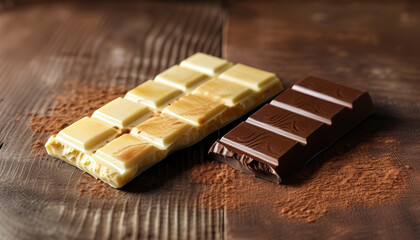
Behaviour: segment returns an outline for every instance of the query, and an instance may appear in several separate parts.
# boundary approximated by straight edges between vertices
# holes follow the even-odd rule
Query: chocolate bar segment
[[[308,137],[313,136],[315,131],[324,126],[322,122],[317,121],[284,109],[282,109],[270,104],[267,104],[259,110],[254,114],[247,119],[246,122],[253,124],[259,127],[278,134],[283,135],[302,143],[306,145]]]
[[[280,108],[285,109],[318,121],[331,125],[334,117],[340,112],[344,109],[344,107],[330,102],[295,91],[291,89],[287,89],[284,93],[276,97],[271,103],[273,105]]]
[[[214,144],[209,151],[209,155],[215,159],[228,164],[232,167],[245,173],[259,177],[279,184],[283,179],[302,167],[317,154],[326,149],[361,121],[373,112],[373,106],[368,93],[315,77],[307,77],[276,97],[252,115],[245,121],[233,129]]]
[[[341,85],[336,84],[316,77],[311,76],[299,82],[292,87],[293,90],[302,92],[303,93],[323,99],[327,101],[333,102],[337,104],[352,108],[353,102],[359,98],[364,92],[351,88]]]

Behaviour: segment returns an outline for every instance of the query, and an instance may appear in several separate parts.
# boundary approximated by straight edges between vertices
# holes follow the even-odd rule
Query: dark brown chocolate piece
[[[371,100],[367,92],[354,89],[322,79],[310,76],[302,80],[289,89],[279,95],[252,115],[245,121],[233,129],[214,144],[208,154],[215,159],[228,164],[232,167],[246,173],[271,181],[279,183],[286,177],[305,165],[312,158],[331,145],[366,117],[372,113],[373,109]]]

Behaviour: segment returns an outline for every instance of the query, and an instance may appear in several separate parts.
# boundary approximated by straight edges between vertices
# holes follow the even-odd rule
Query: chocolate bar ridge
[[[283,179],[302,167],[318,154],[330,146],[373,112],[373,105],[370,97],[367,92],[351,88],[320,78],[310,76],[298,82],[289,89],[280,94],[249,117],[246,121],[241,123],[213,144],[209,151],[209,157],[225,163],[242,172],[274,182],[281,183]]]

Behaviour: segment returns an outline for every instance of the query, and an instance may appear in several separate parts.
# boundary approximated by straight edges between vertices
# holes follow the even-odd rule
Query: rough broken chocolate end
[[[212,146],[209,151],[209,156],[213,159],[227,164],[233,168],[238,170],[244,173],[276,183],[281,183],[282,181],[281,177],[277,173],[272,166],[261,162],[243,153],[239,153],[231,150],[228,146],[225,145],[219,141],[216,141]]]

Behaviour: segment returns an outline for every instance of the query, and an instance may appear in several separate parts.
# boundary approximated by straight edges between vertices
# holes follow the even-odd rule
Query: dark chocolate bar
[[[368,93],[322,79],[310,76],[296,83],[292,88],[285,91],[260,109],[221,138],[215,142],[209,151],[209,155],[217,160],[228,164],[232,167],[245,173],[274,182],[279,183],[286,177],[302,167],[320,152],[326,149],[373,112],[373,105]]]

